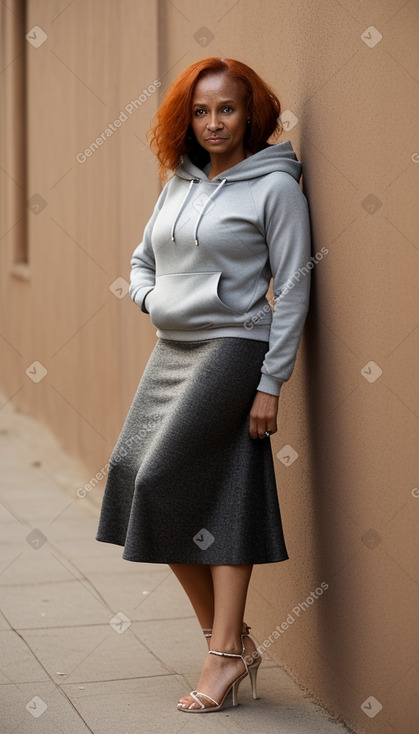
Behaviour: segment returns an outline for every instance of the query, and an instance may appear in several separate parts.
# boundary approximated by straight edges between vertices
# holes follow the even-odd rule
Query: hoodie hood
[[[229,182],[243,181],[260,177],[275,171],[283,171],[289,174],[298,182],[301,176],[302,166],[298,160],[292,146],[291,142],[287,140],[279,144],[269,146],[245,159],[229,169],[225,170],[217,177],[210,181],[217,183],[225,179]],[[186,154],[181,164],[176,170],[175,175],[186,180],[196,179],[200,181],[209,181],[204,171],[192,163]]]
[[[175,176],[179,178],[190,182],[187,192],[178,210],[172,225],[171,234],[171,240],[175,243],[175,231],[177,222],[186,204],[194,185],[201,183],[214,184],[214,189],[201,210],[196,223],[194,233],[194,239],[195,245],[199,245],[198,233],[199,225],[207,207],[216,196],[225,184],[245,181],[257,178],[276,171],[286,172],[298,182],[302,171],[302,166],[293,149],[291,142],[288,140],[275,145],[270,145],[266,148],[248,157],[229,169],[224,170],[218,177],[210,180],[202,169],[192,163],[188,155],[183,155],[181,165],[175,170]]]

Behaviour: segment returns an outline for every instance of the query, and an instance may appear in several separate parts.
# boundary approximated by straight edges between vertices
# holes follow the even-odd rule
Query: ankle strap
[[[216,655],[230,657],[239,658],[243,659],[243,655],[245,651],[245,647],[243,643],[242,650],[241,654],[235,653],[231,653],[213,650],[209,650],[207,654],[214,654]]]

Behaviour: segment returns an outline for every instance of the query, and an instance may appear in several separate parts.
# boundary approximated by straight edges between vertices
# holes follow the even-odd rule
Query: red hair
[[[209,161],[209,155],[197,142],[190,125],[193,95],[197,81],[208,73],[226,74],[242,83],[246,91],[248,110],[251,122],[245,136],[245,146],[253,154],[267,147],[269,138],[282,129],[279,119],[281,108],[279,100],[272,90],[258,75],[254,70],[238,60],[210,57],[194,63],[185,69],[170,85],[158,110],[152,127],[147,134],[151,149],[156,153],[159,163],[159,173],[162,180],[166,179],[169,172],[174,171],[179,164],[181,156],[187,154],[196,165],[202,166]]]

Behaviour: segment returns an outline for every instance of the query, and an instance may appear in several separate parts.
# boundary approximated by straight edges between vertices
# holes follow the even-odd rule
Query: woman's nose
[[[210,114],[208,119],[207,126],[209,130],[217,130],[221,126],[219,118],[217,113],[215,112]]]

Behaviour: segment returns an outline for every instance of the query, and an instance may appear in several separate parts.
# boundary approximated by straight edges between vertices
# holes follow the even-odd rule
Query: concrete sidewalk
[[[239,706],[232,708],[231,699],[224,710],[198,718],[176,710],[177,697],[196,686],[207,646],[186,596],[167,565],[130,563],[121,559],[122,548],[96,542],[95,538],[101,490],[97,489],[82,499],[75,492],[90,479],[60,449],[52,435],[36,422],[17,412],[3,398],[0,413],[0,507],[1,541],[0,576],[1,611],[0,618],[1,659],[0,668],[1,734],[54,733],[77,734],[108,734],[234,732],[297,734],[350,732],[343,724],[330,721],[326,713],[295,685],[288,675],[265,654],[258,678],[259,700],[252,700],[249,681],[243,681],[239,691]]]

